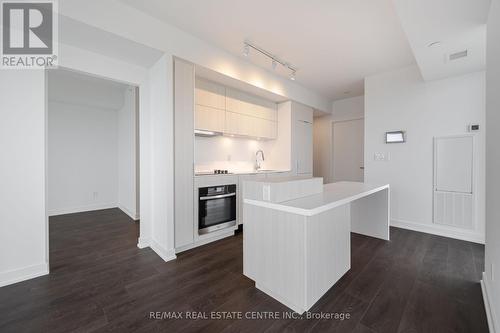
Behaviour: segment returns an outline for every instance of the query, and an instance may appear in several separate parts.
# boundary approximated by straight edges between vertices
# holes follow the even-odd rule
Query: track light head
[[[246,44],[245,43],[243,51],[243,55],[246,57],[248,57],[250,49],[249,50],[249,46],[250,45]]]
[[[272,60],[272,69],[275,70],[277,66],[277,64],[276,60]]]
[[[290,75],[290,80],[295,81],[296,79],[296,73],[297,72],[293,71],[292,72]]]

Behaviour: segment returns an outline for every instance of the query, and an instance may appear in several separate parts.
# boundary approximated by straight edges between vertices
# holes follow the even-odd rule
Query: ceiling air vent
[[[466,57],[468,56],[468,50],[464,50],[464,51],[454,53],[449,55],[449,60],[451,61]]]

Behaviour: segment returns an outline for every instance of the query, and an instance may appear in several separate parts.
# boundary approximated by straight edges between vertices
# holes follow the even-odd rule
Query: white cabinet
[[[226,88],[226,133],[242,136],[246,136],[267,139],[275,139],[277,136],[277,107],[276,103],[259,98],[231,88]]]
[[[303,105],[295,102],[291,102],[292,122],[292,159],[293,167],[297,174],[302,175],[312,175],[313,171],[313,112],[312,108]]]
[[[295,125],[296,127],[296,148],[297,156],[296,154],[297,164],[296,166],[297,170],[297,174],[312,174],[313,170],[313,125],[310,123],[301,120],[297,120]]]
[[[227,111],[226,114],[225,128],[224,132],[230,134],[240,136],[244,136],[267,139],[275,139],[277,136],[277,124],[276,122],[243,114]]]
[[[277,121],[277,107],[276,103],[233,89],[227,87],[226,92],[226,110],[232,112],[272,121]]]
[[[237,217],[238,225],[243,223],[243,192],[244,182],[247,181],[254,181],[262,179],[265,179],[265,175],[254,174],[251,174],[247,175],[241,175],[238,177],[239,179],[237,198]]]
[[[205,106],[196,104],[195,109],[195,129],[202,130],[212,131],[221,133],[224,132],[225,126],[225,121],[226,113],[224,110]]]
[[[225,93],[226,88],[223,86],[213,82],[198,78],[196,78],[195,100],[196,104],[218,109],[225,110],[226,106],[226,102]]]

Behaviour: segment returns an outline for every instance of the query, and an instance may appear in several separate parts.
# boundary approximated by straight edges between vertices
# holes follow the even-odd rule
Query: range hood
[[[217,136],[222,134],[222,133],[210,131],[203,130],[199,130],[195,129],[194,132],[195,135],[197,136],[208,137],[212,137]]]

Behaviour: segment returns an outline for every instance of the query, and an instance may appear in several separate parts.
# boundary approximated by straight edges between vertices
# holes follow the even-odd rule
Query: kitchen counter
[[[365,197],[385,189],[389,189],[389,185],[377,185],[355,182],[338,182],[324,185],[321,193],[311,195],[304,197],[277,203],[248,199],[244,199],[244,202],[254,205],[289,212],[306,216],[312,216],[361,198]],[[271,182],[279,182],[283,180],[278,179]]]
[[[357,233],[389,241],[389,185],[376,185],[354,182],[342,182],[323,185],[319,178],[303,179],[293,179],[285,178],[271,181],[261,180],[245,182],[243,213],[244,232],[243,237],[243,274],[256,282],[254,286],[300,314],[308,310],[351,268],[351,232]]]
[[[290,170],[265,170],[261,171],[238,171],[226,174],[215,174],[211,172],[196,172],[194,176],[196,177],[207,176],[220,176],[241,175],[263,175],[277,173],[284,173],[292,171]]]

